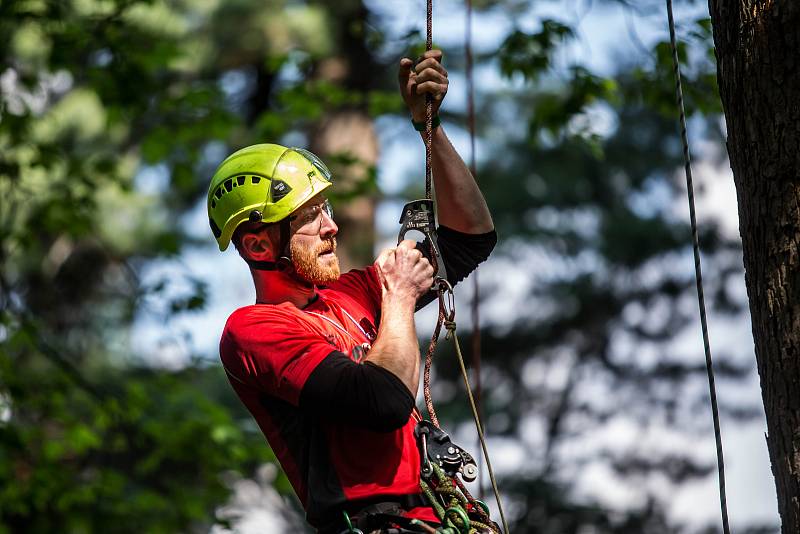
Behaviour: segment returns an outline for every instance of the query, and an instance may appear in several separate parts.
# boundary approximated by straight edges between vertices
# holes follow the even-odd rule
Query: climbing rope
[[[437,462],[431,462],[423,450],[424,475],[420,482],[421,488],[442,523],[444,529],[454,528],[458,533],[469,534],[488,531],[499,534],[499,529],[489,518],[485,505],[471,496],[457,476],[445,473]],[[483,454],[490,477],[505,534],[509,532],[483,433],[478,412],[466,371],[456,333],[455,306],[452,287],[445,278],[436,278],[435,283],[439,299],[438,319],[432,335],[426,355],[423,376],[423,394],[430,420],[438,430],[439,426],[430,391],[430,375],[433,357],[443,323],[447,330],[446,338],[453,341],[461,370]],[[432,95],[426,94],[426,122],[425,135],[426,157],[425,182],[426,200],[432,201],[432,146],[433,126]],[[432,50],[432,0],[427,0],[426,34],[426,51]],[[478,520],[470,519],[469,513],[478,516]],[[431,252],[436,249],[431,239]],[[423,448],[426,438],[422,436]]]
[[[438,428],[439,424],[430,393],[429,380],[433,356],[443,324],[447,331],[445,339],[453,342],[454,348],[459,364],[483,455],[500,515],[504,533],[508,534],[509,531],[493,469],[491,463],[480,419],[470,385],[456,331],[454,294],[451,285],[442,280],[439,292],[439,315],[426,356],[424,372],[424,386],[423,390],[426,406],[431,422]],[[475,511],[481,509],[482,502],[471,496],[462,482],[455,477],[451,479],[445,475],[449,482],[441,482],[437,474],[435,488],[442,487],[445,493],[449,492],[455,483],[467,501]],[[431,498],[432,493],[425,490],[430,488],[421,481],[423,492],[428,497],[437,513],[438,502]],[[436,464],[423,457],[423,462],[427,463],[436,471]],[[491,532],[498,532],[497,528],[491,528]],[[440,520],[444,521],[444,516],[439,515]],[[489,525],[493,524],[490,520]]]
[[[466,0],[465,47],[465,66],[467,93],[467,119],[470,138],[470,171],[474,179],[478,182],[475,149],[475,116],[473,75],[472,38],[471,28],[472,22],[472,0]],[[471,344],[475,402],[479,420],[482,419],[481,351],[481,340],[479,306],[479,273],[477,268],[472,274],[473,286],[471,305],[471,317],[472,331]],[[482,477],[478,477],[478,494],[480,499],[484,499]],[[482,470],[479,463],[479,472]]]
[[[458,533],[471,534],[485,532],[498,533],[497,528],[489,517],[487,508],[485,504],[472,498],[457,478],[451,478],[435,463],[431,463],[432,473],[430,479],[435,482],[434,487],[421,479],[420,484],[423,493],[431,503],[435,513],[440,520],[444,529],[455,529]],[[468,512],[478,516],[478,519],[470,518]]]
[[[697,292],[709,387],[716,444],[721,512],[724,534],[730,534],[726,498],[723,453],[715,384],[707,323],[702,277],[698,234],[696,218],[690,156],[680,70],[676,40],[672,1],[666,0],[674,73],[676,81],[676,96],[680,123],[690,215]]]
[[[499,495],[499,492],[488,452],[482,427],[474,398],[472,394],[469,381],[456,332],[455,311],[455,305],[452,299],[452,288],[449,293],[450,303],[450,311],[444,310],[447,315],[444,323],[447,330],[446,339],[452,340],[460,368],[465,387],[470,404],[480,443],[486,464],[493,490],[501,517],[504,531],[508,534],[509,532],[502,505]]]
[[[426,159],[425,184],[425,199],[432,200],[432,146],[433,124],[433,101],[431,93],[426,93],[426,122],[425,137]],[[427,0],[426,29],[426,51],[432,51],[432,0]]]

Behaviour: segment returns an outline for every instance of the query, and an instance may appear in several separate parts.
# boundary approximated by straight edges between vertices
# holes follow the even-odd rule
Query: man
[[[419,383],[419,349],[414,323],[415,306],[432,299],[433,268],[427,258],[429,247],[406,240],[393,249],[384,250],[370,267],[340,275],[336,253],[336,224],[324,192],[331,184],[329,171],[317,157],[305,150],[274,145],[252,145],[233,154],[222,163],[212,179],[208,199],[210,223],[222,251],[232,241],[250,268],[256,291],[256,303],[233,312],[225,326],[220,345],[221,359],[232,385],[263,431],[305,508],[308,521],[322,532],[340,532],[346,529],[344,512],[370,531],[387,527],[387,514],[435,522],[433,511],[420,495],[420,458],[413,431],[420,417],[413,406]],[[496,241],[491,215],[473,178],[440,126],[433,133],[433,170],[439,221],[439,246],[452,284],[462,279],[489,255]],[[436,113],[447,91],[448,83],[440,51],[429,51],[416,66],[405,57],[399,64],[399,87],[417,128],[425,121],[425,94],[432,94]]]

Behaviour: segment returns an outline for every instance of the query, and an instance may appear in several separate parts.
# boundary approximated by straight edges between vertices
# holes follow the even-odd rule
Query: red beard
[[[316,285],[327,285],[337,280],[340,275],[340,271],[338,259],[335,255],[337,245],[335,236],[323,241],[313,248],[305,247],[299,244],[294,240],[290,240],[290,250],[292,261],[296,274],[307,281]],[[322,260],[319,255],[328,252],[333,252],[333,257]]]

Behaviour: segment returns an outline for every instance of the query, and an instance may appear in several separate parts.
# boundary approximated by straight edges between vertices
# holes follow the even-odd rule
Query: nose
[[[320,234],[323,237],[330,237],[334,236],[338,234],[338,227],[332,217],[324,210],[321,213],[322,221],[321,219]]]

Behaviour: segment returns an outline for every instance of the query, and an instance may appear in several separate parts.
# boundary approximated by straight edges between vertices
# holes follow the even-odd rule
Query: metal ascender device
[[[433,199],[420,199],[409,202],[404,206],[400,220],[401,228],[398,237],[398,244],[404,239],[407,232],[411,230],[417,230],[425,236],[430,246],[435,271],[433,289],[437,290],[443,287],[442,282],[447,283],[447,275],[445,266],[442,258],[437,239],[434,206]]]
[[[464,482],[471,482],[475,480],[478,474],[478,468],[473,456],[452,442],[448,434],[429,421],[423,420],[416,425],[414,432],[419,445],[422,461],[421,476],[428,480],[434,473],[433,463],[437,464],[448,476],[453,477],[459,472]]]

